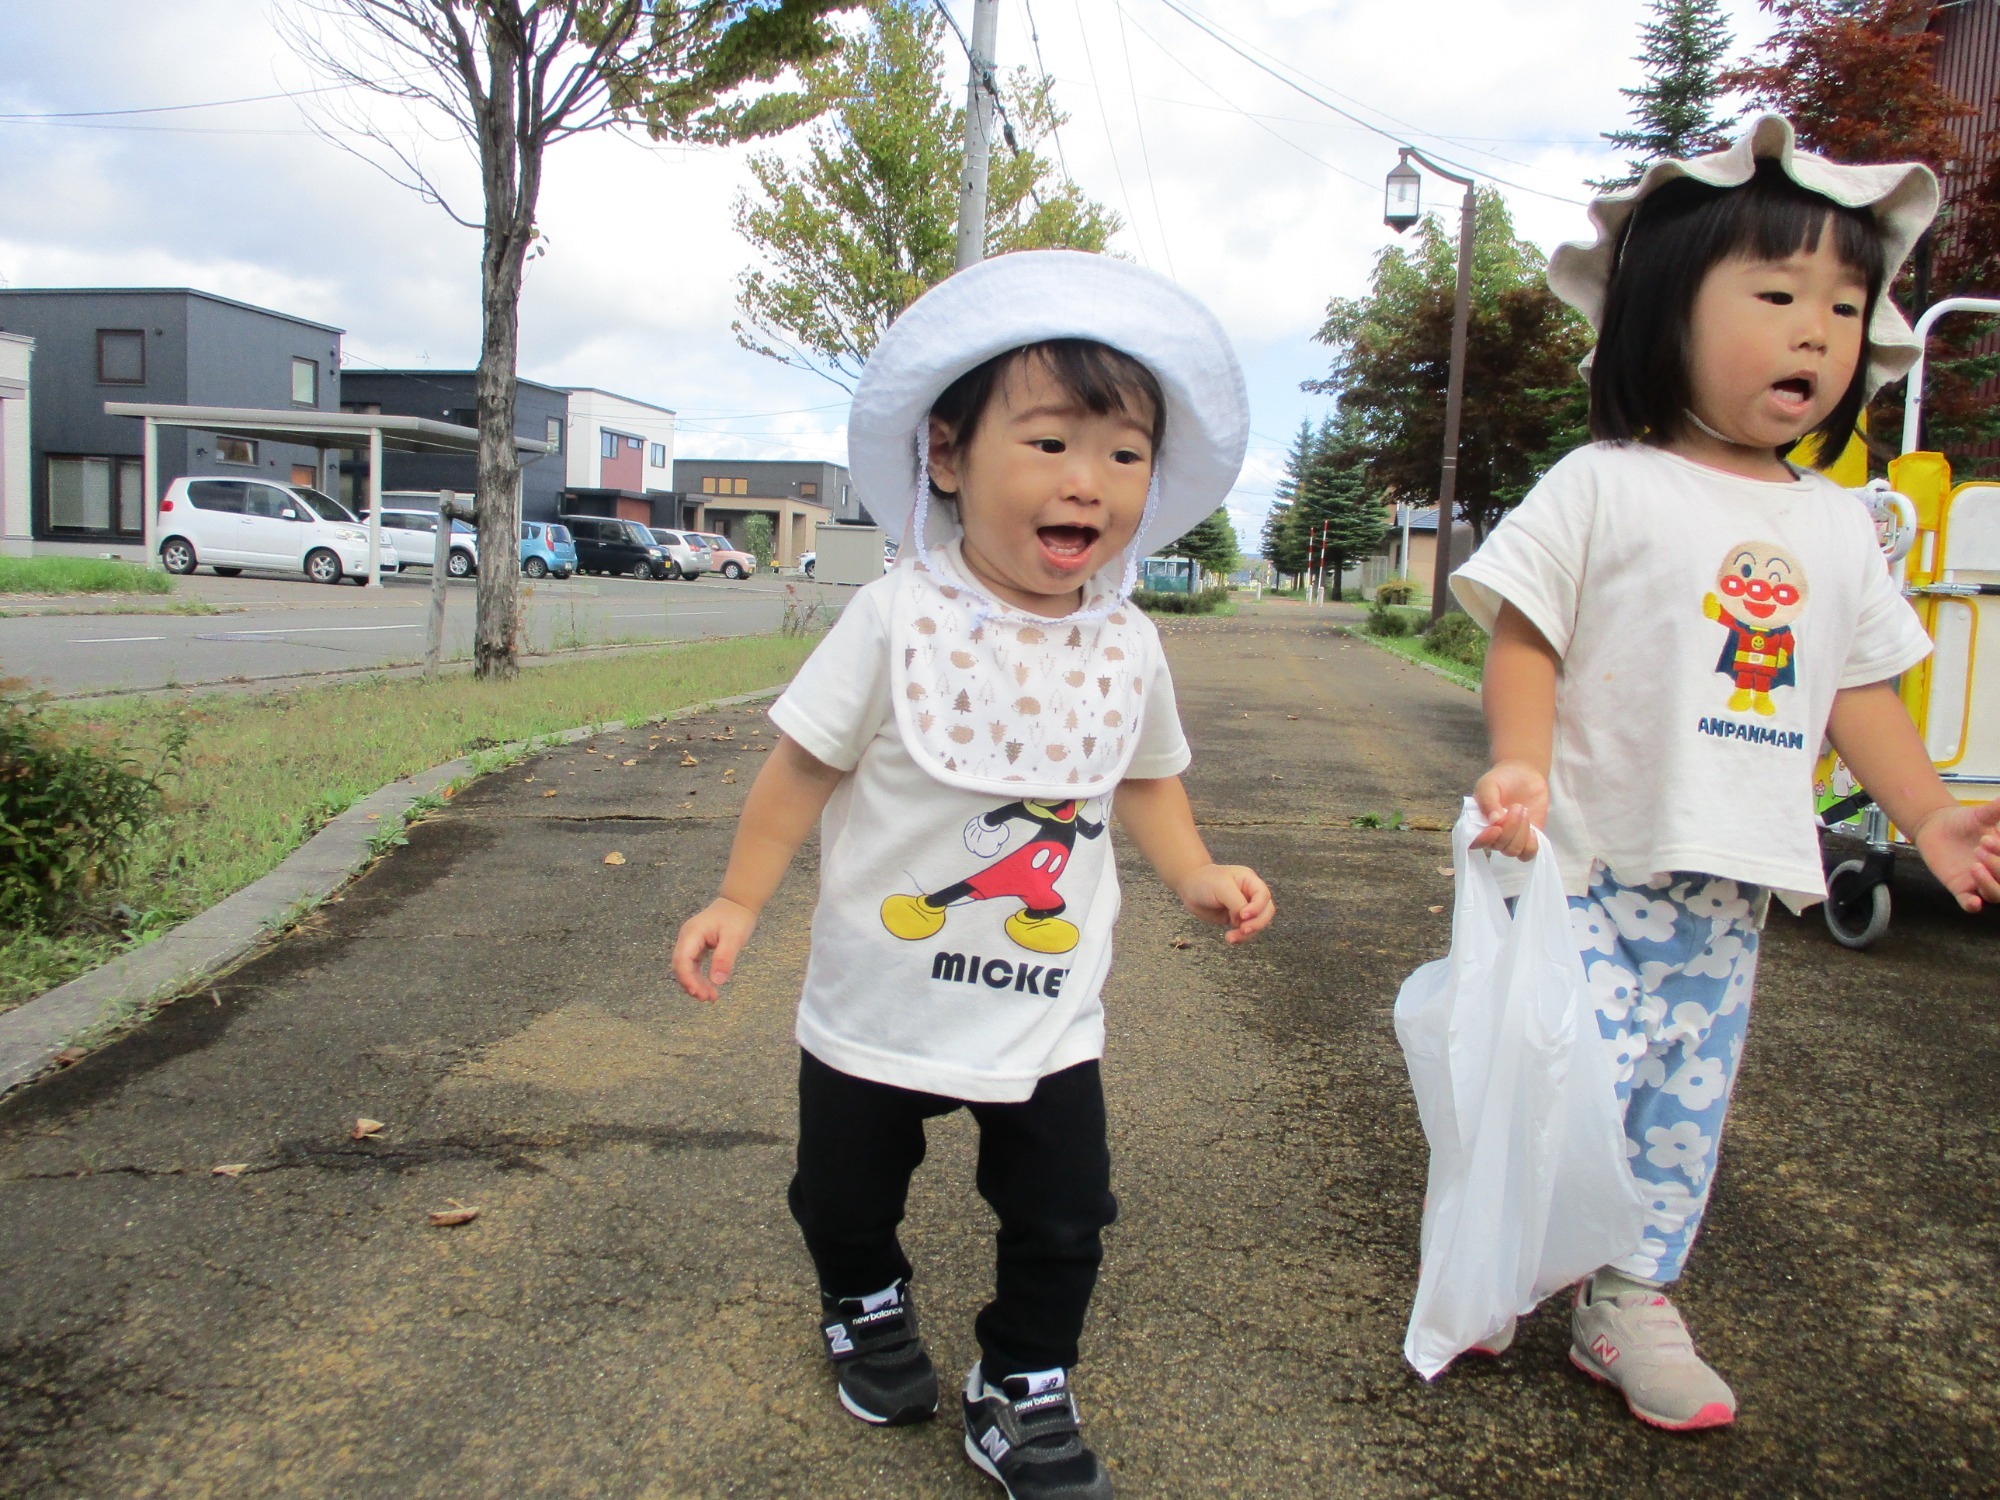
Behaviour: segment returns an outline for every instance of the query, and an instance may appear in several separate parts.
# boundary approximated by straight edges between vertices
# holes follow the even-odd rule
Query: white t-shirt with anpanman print
[[[831,1067],[868,1080],[975,1102],[1027,1100],[1041,1077],[1102,1056],[1105,1036],[1100,992],[1112,959],[1112,933],[1121,905],[1106,798],[1078,801],[1021,800],[949,787],[923,769],[907,750],[892,707],[892,653],[905,649],[889,627],[898,577],[893,573],[861,589],[770,712],[777,727],[817,759],[845,773],[822,815],[820,889],[796,1028],[798,1044]],[[1191,761],[1157,635],[1142,617],[1150,664],[1128,778],[1178,775]]]
[[[1560,656],[1548,819],[1570,893],[1583,893],[1594,860],[1630,883],[1668,871],[1697,871],[1765,886],[1796,911],[1824,897],[1811,780],[1836,692],[1893,678],[1927,656],[1931,642],[1890,576],[1869,514],[1853,495],[1817,473],[1771,482],[1731,475],[1647,445],[1599,443],[1577,450],[1558,463],[1453,576],[1454,592],[1472,617],[1490,632],[1504,600],[1532,622]]]

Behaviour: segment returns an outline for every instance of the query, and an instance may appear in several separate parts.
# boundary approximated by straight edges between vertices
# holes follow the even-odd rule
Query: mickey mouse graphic
[[[1776,542],[1752,541],[1733,545],[1716,575],[1716,591],[1704,596],[1704,614],[1729,629],[1715,671],[1731,678],[1735,686],[1727,705],[1731,712],[1750,710],[1768,718],[1778,711],[1770,693],[1777,687],[1796,685],[1796,641],[1790,625],[1804,610],[1808,595],[1807,579],[1795,558]]]
[[[963,837],[967,849],[984,859],[998,854],[1008,842],[1008,825],[1018,819],[1032,825],[1030,840],[1003,859],[933,894],[892,894],[881,906],[882,924],[896,937],[915,942],[934,936],[945,924],[947,907],[965,900],[1016,899],[1024,905],[1005,920],[1005,931],[1016,944],[1036,953],[1059,954],[1073,950],[1080,938],[1079,927],[1061,917],[1067,904],[1055,887],[1079,836],[1092,840],[1104,834],[1105,820],[1086,821],[1076,800],[1056,802],[1030,799],[1010,803],[967,821]]]

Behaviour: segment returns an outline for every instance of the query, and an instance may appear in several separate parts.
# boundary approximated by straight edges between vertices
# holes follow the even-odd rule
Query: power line
[[[336,84],[288,92],[211,101],[173,105],[78,111],[25,112],[0,113],[0,121],[13,122],[75,120],[182,112],[291,99],[304,96],[345,89],[347,85]]]
[[[1038,29],[1032,8],[1032,0],[1023,0],[1037,65],[1044,86],[1052,91],[1053,80],[1047,69],[1040,47]],[[1052,127],[1051,131],[1066,186],[1073,186],[1061,141],[1059,127]]]
[[[1078,27],[1105,131],[1108,149],[1112,159],[1128,221],[1143,264],[1147,262],[1145,248],[1131,204],[1097,73],[1081,8],[1081,0],[1073,0]]]
[[[1126,29],[1126,14],[1123,0],[1113,0],[1119,21],[1121,51],[1124,58],[1137,133],[1139,137],[1148,190],[1170,277],[1178,280],[1171,250],[1170,237],[1165,227],[1158,197],[1156,181],[1150,161],[1150,153],[1139,103]]]
[[[1161,0],[1161,3],[1250,64],[1303,96],[1398,146],[1408,144],[1394,133],[1311,90],[1251,53],[1205,18],[1187,8],[1178,0]],[[1588,206],[1584,201],[1549,192],[1505,179],[1432,151],[1439,161],[1497,184],[1578,207]],[[1406,128],[1435,139],[1446,139],[1414,125]]]

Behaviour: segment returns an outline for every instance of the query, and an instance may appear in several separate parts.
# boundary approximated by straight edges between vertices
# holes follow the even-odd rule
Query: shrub
[[[1379,606],[1407,606],[1413,602],[1417,594],[1417,586],[1413,581],[1402,579],[1392,579],[1379,584],[1374,592],[1374,602]]]
[[[752,553],[760,569],[767,569],[771,566],[773,555],[774,530],[770,516],[754,513],[744,522],[745,548]]]
[[[1378,593],[1369,611],[1364,627],[1369,634],[1380,637],[1401,637],[1411,633],[1414,625],[1409,617],[1397,609],[1389,607]]]
[[[50,724],[40,698],[0,689],[0,928],[56,933],[77,917],[92,897],[114,888],[122,875],[135,837],[158,807],[165,767],[177,758],[185,733],[170,737],[162,769],[147,775],[116,742],[85,738]]]
[[[1425,648],[1430,654],[1476,667],[1483,667],[1486,651],[1487,636],[1470,617],[1458,611],[1449,611],[1430,624],[1423,633]]]
[[[1159,614],[1207,614],[1215,612],[1229,601],[1230,591],[1226,586],[1212,586],[1193,593],[1138,589],[1132,596],[1134,603],[1147,612]]]

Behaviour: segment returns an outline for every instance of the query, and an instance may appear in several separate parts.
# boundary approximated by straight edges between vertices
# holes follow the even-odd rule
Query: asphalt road
[[[791,1023],[813,887],[805,862],[779,895],[723,1004],[687,1003],[665,976],[665,940],[714,886],[737,807],[770,733],[746,710],[659,739],[637,733],[555,753],[472,787],[302,930],[129,1038],[0,1107],[0,1493],[34,1496],[984,1496],[998,1493],[963,1461],[953,1423],[877,1432],[841,1412],[818,1352],[810,1269],[782,1204],[793,1135]],[[2000,1315],[1995,1289],[2000,921],[1961,918],[1915,875],[1898,878],[1896,925],[1867,956],[1836,950],[1816,919],[1774,918],[1717,1201],[1679,1301],[1744,1404],[1735,1428],[1684,1438],[1645,1429],[1565,1362],[1566,1320],[1553,1310],[1527,1323],[1512,1354],[1423,1385],[1399,1359],[1413,1277],[1425,1154],[1387,1014],[1399,979],[1447,942],[1446,822],[1481,753],[1470,694],[1276,604],[1240,620],[1169,627],[1169,648],[1197,758],[1189,784],[1218,854],[1262,867],[1281,904],[1267,941],[1230,953],[1130,862],[1105,1068],[1121,1207],[1078,1381],[1088,1429],[1126,1496],[1992,1495],[2000,1452]],[[940,1122],[907,1226],[932,1346],[949,1379],[975,1356],[969,1327],[990,1275],[990,1217],[973,1192],[968,1122]],[[1399,811],[1431,829],[1355,829],[1353,819]],[[453,1199],[483,1211],[461,1229],[427,1226]],[[386,1123],[375,1141],[348,1138],[357,1115]]]
[[[428,577],[392,579],[379,589],[317,586],[303,580],[195,577],[181,581],[181,591],[228,611],[217,615],[137,614],[12,614],[0,620],[0,676],[24,677],[59,695],[201,684],[382,667],[421,661],[430,606]],[[734,583],[716,576],[674,583],[598,578],[527,582],[523,644],[536,654],[584,646],[763,632],[779,627],[789,585],[832,598],[853,592],[764,575]],[[446,656],[469,657],[474,619],[474,584],[460,581],[447,590]]]

